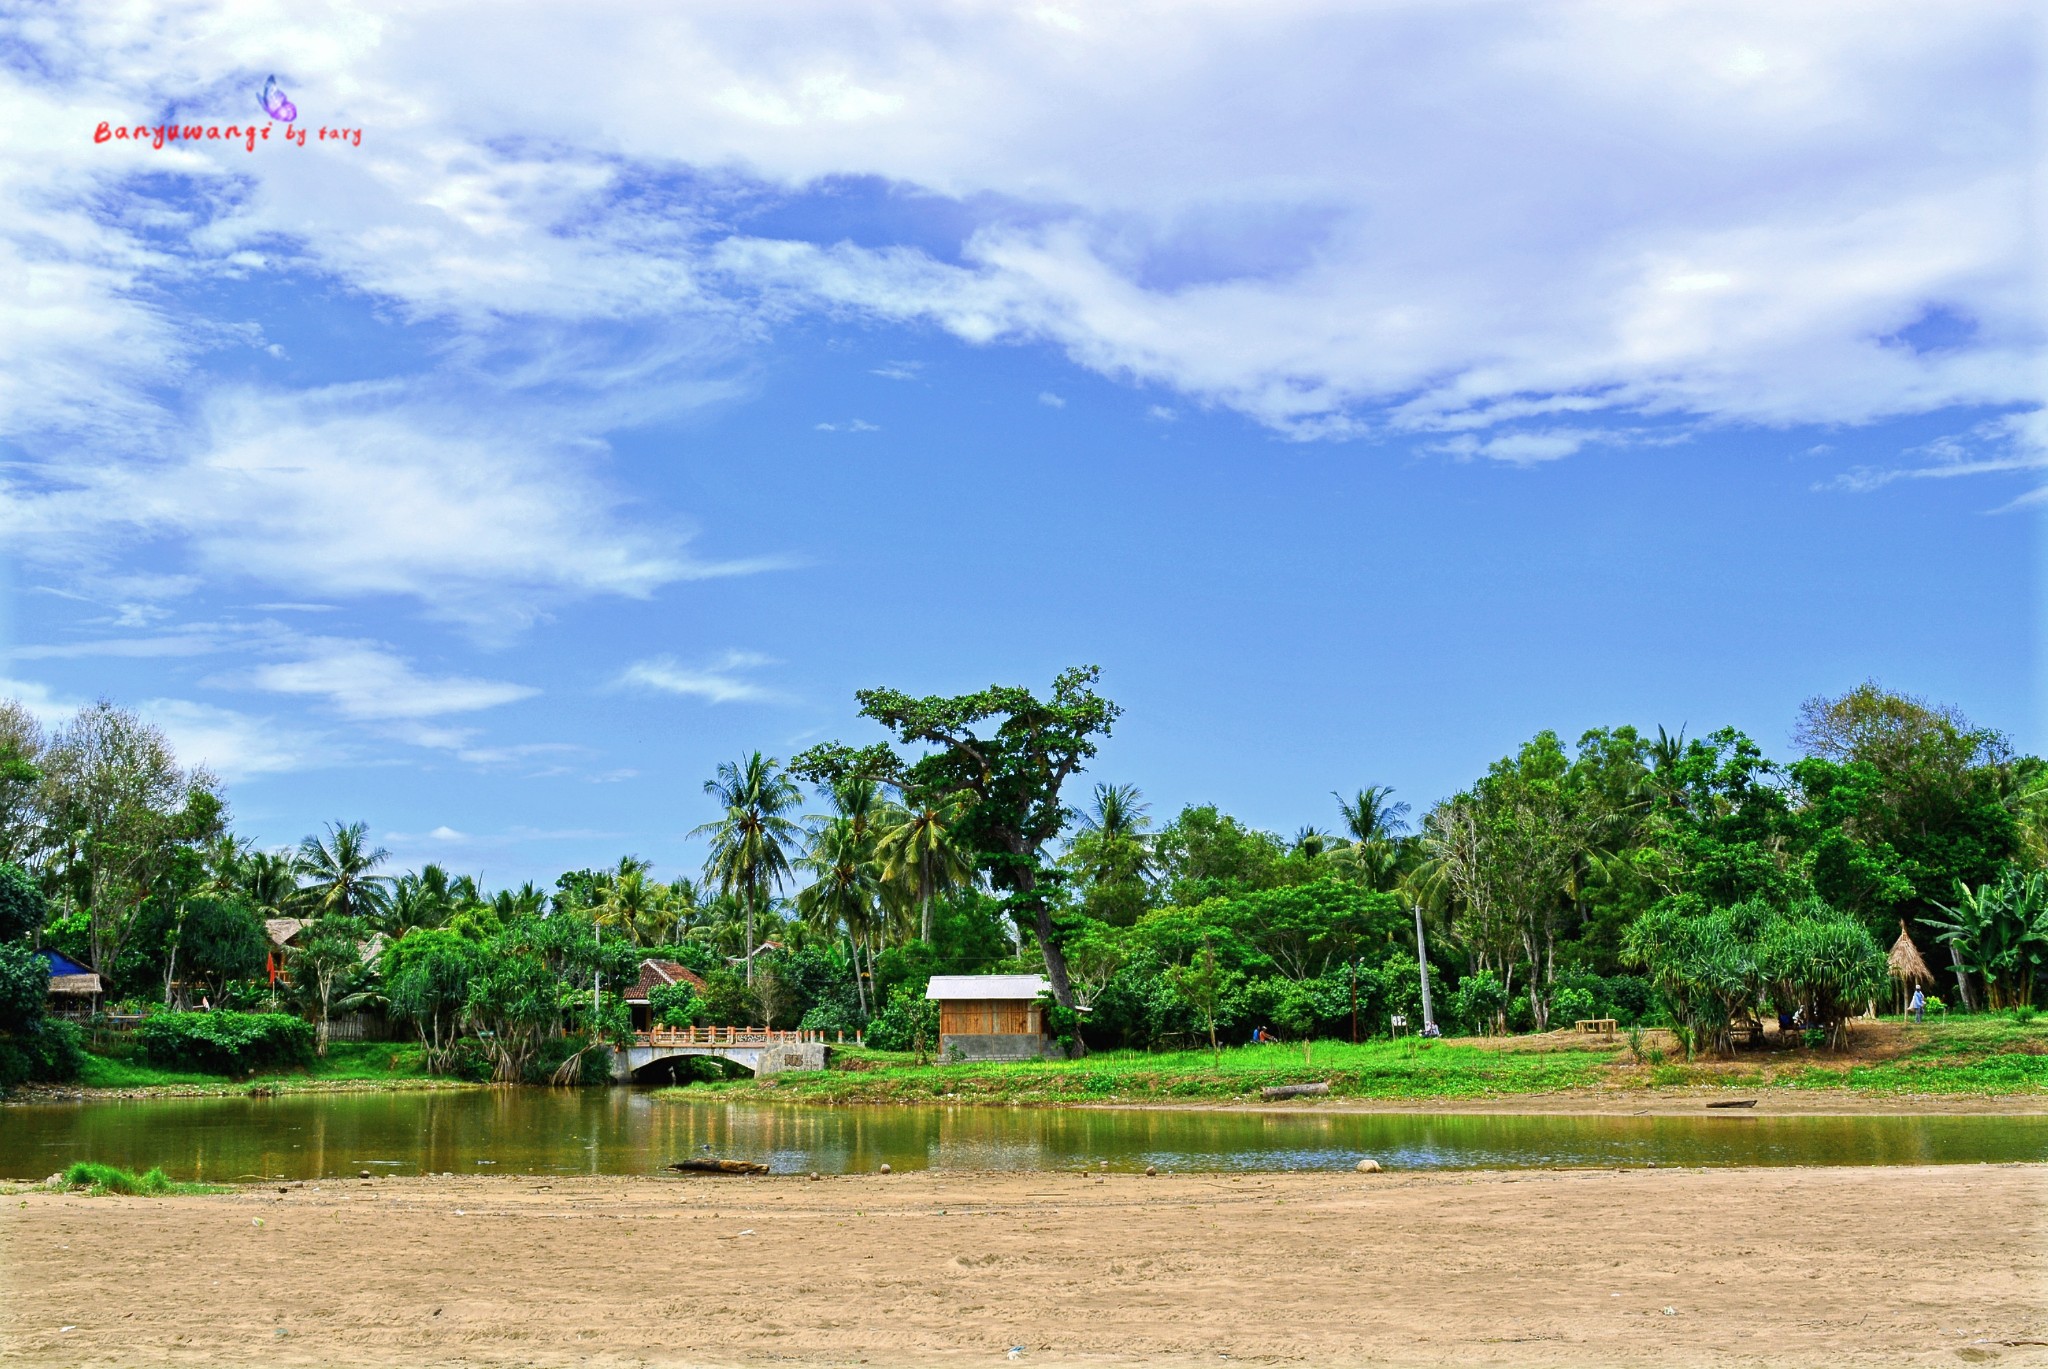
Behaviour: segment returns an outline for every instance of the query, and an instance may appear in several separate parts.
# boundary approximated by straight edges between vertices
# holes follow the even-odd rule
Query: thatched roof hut
[[[1918,983],[1932,986],[1937,981],[1912,941],[1902,919],[1900,935],[1889,952],[1888,961],[1891,977],[1905,985]]]

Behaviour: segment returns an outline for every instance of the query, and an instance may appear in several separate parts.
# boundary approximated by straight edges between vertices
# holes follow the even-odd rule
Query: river
[[[815,1107],[699,1100],[638,1089],[560,1090],[517,1088],[467,1091],[306,1094],[263,1098],[115,1100],[0,1107],[0,1176],[36,1180],[82,1158],[141,1170],[160,1165],[172,1178],[223,1182],[378,1173],[642,1174],[698,1153],[766,1161],[776,1172],[859,1172],[878,1167],[1029,1170],[1082,1166],[1224,1171],[1339,1169],[1371,1156],[1390,1169],[1645,1165],[1870,1165],[2048,1160],[2048,1116],[1772,1116],[1736,1111],[1687,1116],[1562,1116],[953,1107]]]

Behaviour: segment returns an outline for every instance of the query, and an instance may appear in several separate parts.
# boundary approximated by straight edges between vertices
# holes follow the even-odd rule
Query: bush
[[[872,1020],[868,1026],[865,1041],[869,1048],[886,1051],[907,1051],[913,1049],[920,1021],[924,1028],[924,1042],[929,1050],[938,1046],[938,1003],[924,998],[922,988],[903,983],[897,986],[886,1009]]]
[[[306,1064],[313,1058],[314,1034],[311,1024],[287,1014],[216,1012],[208,1013],[162,1013],[146,1018],[134,1033],[146,1061],[156,1067],[226,1074],[245,1074],[260,1069]]]
[[[1507,1006],[1507,993],[1500,980],[1489,970],[1480,970],[1462,980],[1452,996],[1452,1014],[1468,1032],[1475,1034],[1492,1034],[1496,1029],[1498,1019]]]
[[[141,1175],[119,1167],[89,1162],[77,1162],[68,1167],[63,1174],[63,1182],[69,1187],[86,1187],[98,1193],[110,1193],[134,1196],[153,1196],[170,1192],[173,1186],[172,1182],[159,1166]]]
[[[654,1024],[660,1027],[679,1028],[696,1025],[704,1006],[694,986],[686,980],[675,984],[657,984],[648,992],[649,1010]]]
[[[83,1068],[84,1054],[80,1029],[70,1022],[45,1019],[31,1032],[0,1039],[0,1091],[27,1082],[63,1082],[76,1079]]]
[[[1574,985],[1556,990],[1551,1003],[1550,1024],[1553,1029],[1570,1027],[1577,1021],[1596,1017],[1598,1005],[1592,991]]]

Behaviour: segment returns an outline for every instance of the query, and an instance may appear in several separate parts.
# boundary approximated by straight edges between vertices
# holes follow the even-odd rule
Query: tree
[[[1941,909],[1948,917],[1928,920],[1940,941],[1955,948],[1966,972],[1977,974],[1984,982],[1988,1006],[1995,1009],[2007,1006],[2030,1006],[2036,981],[2048,970],[2048,872],[2025,872],[2010,866],[1998,879],[1973,887],[1959,882],[1956,897]]]
[[[48,917],[48,900],[32,878],[17,865],[0,861],[0,942],[20,940],[30,937],[42,928]]]
[[[810,749],[794,764],[799,772],[823,781],[860,772],[922,792],[968,795],[972,799],[959,831],[996,887],[1008,893],[1014,913],[1034,924],[1054,998],[1069,1011],[1075,1001],[1046,889],[1060,877],[1043,854],[1064,828],[1067,812],[1060,795],[1063,784],[1096,754],[1098,738],[1107,737],[1120,709],[1094,691],[1100,669],[1089,665],[1061,671],[1044,701],[1020,686],[994,686],[968,695],[915,697],[890,688],[857,691],[861,714],[886,727],[902,746],[936,748],[913,763],[882,745],[856,751],[834,743]]]
[[[50,835],[43,806],[44,755],[48,744],[39,720],[17,701],[0,699],[0,863],[27,865],[43,853]]]
[[[186,975],[198,979],[216,1003],[222,1000],[227,982],[255,977],[264,970],[270,943],[261,922],[249,904],[239,896],[196,895],[181,901],[172,952],[167,958],[167,981],[181,960]]]
[[[1174,966],[1168,970],[1168,979],[1176,994],[1195,1011],[1206,1027],[1213,1056],[1221,1056],[1216,1026],[1220,1005],[1235,976],[1222,969],[1212,948],[1205,942],[1189,964]]]
[[[387,944],[381,957],[387,1002],[392,1015],[415,1026],[429,1070],[437,1073],[447,1067],[456,1040],[471,978],[477,971],[482,957],[482,943],[447,929],[418,930]]]
[[[359,944],[367,937],[369,929],[361,918],[332,913],[316,919],[298,936],[292,962],[299,975],[311,991],[319,1007],[315,1053],[325,1058],[329,1041],[331,1010],[337,991],[362,965]]]
[[[44,756],[45,800],[54,841],[50,857],[58,887],[90,917],[90,953],[95,971],[109,977],[144,908],[181,863],[222,830],[226,816],[214,776],[202,769],[181,769],[163,733],[104,700],[86,707],[56,735]]]
[[[756,913],[769,895],[791,876],[789,849],[801,841],[798,825],[785,815],[800,802],[799,792],[774,760],[757,751],[741,762],[720,764],[716,778],[705,782],[704,791],[718,800],[725,813],[718,821],[701,825],[690,834],[711,836],[711,849],[705,864],[705,879],[722,893],[742,900],[746,915],[746,976],[751,983],[756,942],[754,933]]]
[[[297,872],[305,881],[304,893],[308,903],[318,914],[371,919],[389,908],[391,879],[373,872],[390,857],[385,848],[369,846],[366,823],[328,824],[326,837],[308,835],[298,849]]]
[[[960,844],[953,834],[970,807],[967,795],[919,795],[915,800],[894,810],[879,836],[874,849],[885,881],[911,890],[919,910],[919,939],[929,944],[933,939],[932,902],[936,896],[969,886],[975,873],[974,855]]]
[[[860,1011],[864,1019],[870,1013],[865,984],[872,974],[874,947],[881,924],[880,908],[883,892],[883,873],[860,829],[845,817],[825,822],[816,832],[800,863],[814,878],[796,896],[797,911],[809,926],[827,934],[843,933],[847,938]],[[869,961],[869,975],[863,975],[860,957],[865,946]]]

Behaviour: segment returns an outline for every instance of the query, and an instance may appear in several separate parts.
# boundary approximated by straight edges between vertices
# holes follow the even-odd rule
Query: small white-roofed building
[[[930,979],[926,997],[940,1004],[939,1053],[941,1061],[992,1061],[1064,1058],[1064,1050],[1046,1031],[1041,996],[1049,990],[1048,981],[1041,975],[936,975]]]

